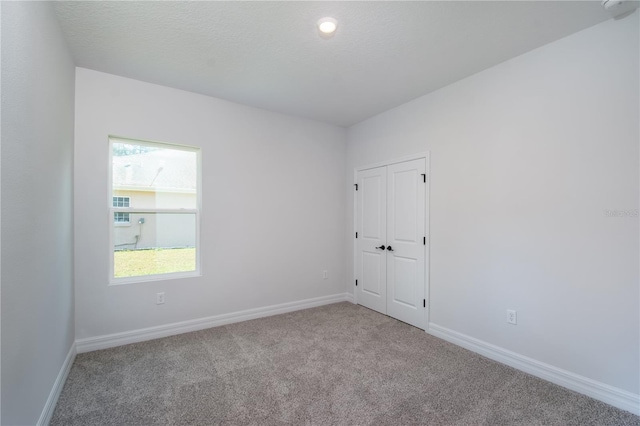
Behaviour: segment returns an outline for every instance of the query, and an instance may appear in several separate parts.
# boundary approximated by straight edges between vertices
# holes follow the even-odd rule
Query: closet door
[[[388,315],[425,330],[426,320],[424,303],[425,295],[425,238],[426,180],[423,175],[426,171],[426,159],[419,159],[387,166],[387,230],[386,235],[387,243],[387,301],[386,306]]]
[[[386,167],[380,167],[359,172],[358,177],[356,233],[356,273],[357,283],[356,290],[358,303],[373,310],[386,314],[387,296],[387,256],[386,252],[387,212],[387,176]]]

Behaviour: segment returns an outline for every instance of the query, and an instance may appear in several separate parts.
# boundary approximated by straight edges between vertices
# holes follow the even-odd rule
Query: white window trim
[[[108,197],[109,235],[108,239],[109,247],[109,286],[131,284],[136,283],[198,277],[202,277],[201,262],[200,237],[200,225],[202,186],[202,149],[199,147],[127,138],[109,135],[108,140]],[[112,172],[113,168],[112,160],[113,156],[112,146],[114,142],[118,143],[143,144],[149,146],[187,151],[196,153],[197,174],[196,191],[196,209],[141,209],[113,207],[113,192],[114,188]],[[194,271],[190,271],[119,278],[114,278],[114,267],[113,244],[114,228],[118,226],[113,220],[115,212],[121,212],[151,214],[156,213],[191,214],[195,214],[195,228],[196,267]],[[121,226],[131,226],[131,222],[120,225]]]

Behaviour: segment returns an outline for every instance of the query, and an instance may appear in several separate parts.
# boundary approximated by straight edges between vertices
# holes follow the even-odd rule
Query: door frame
[[[424,152],[392,159],[371,164],[355,167],[353,174],[353,184],[357,184],[358,173],[365,170],[381,167],[414,160],[425,159],[425,165],[426,180],[425,187],[425,232],[426,236],[425,255],[425,296],[427,303],[425,309],[425,332],[429,330],[430,306],[430,294],[429,290],[430,286],[430,219],[429,211],[430,205],[430,150]],[[357,295],[354,281],[357,275],[356,259],[357,255],[357,245],[355,241],[355,231],[357,228],[357,196],[356,191],[353,191],[353,231],[351,237],[353,240],[353,248],[352,257],[353,267],[352,284],[354,299],[354,304],[358,304]]]

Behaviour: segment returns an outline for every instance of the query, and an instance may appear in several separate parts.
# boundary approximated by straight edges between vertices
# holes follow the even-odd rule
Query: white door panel
[[[383,282],[385,278],[382,272],[386,263],[386,257],[384,253],[374,253],[363,251],[362,254],[362,291],[378,297],[386,297],[386,295],[383,291],[384,286]]]
[[[389,279],[396,285],[388,287],[391,292],[391,298],[393,302],[401,304],[411,308],[417,308],[417,304],[416,284],[416,279],[418,274],[416,273],[417,263],[415,259],[406,258],[396,255],[389,256],[390,264],[388,274],[393,276]]]
[[[401,242],[415,243],[417,236],[417,198],[415,195],[418,190],[418,181],[421,177],[417,173],[414,168],[409,170],[402,170],[389,175],[390,180],[392,184],[392,189],[389,193],[390,197],[391,217],[390,225],[393,226],[393,234],[395,241]]]
[[[386,202],[385,198],[386,181],[384,173],[374,175],[364,176],[359,184],[359,189],[361,187],[363,208],[362,209],[362,223],[361,238],[365,239],[378,241],[383,240],[386,232],[385,213],[385,208]]]
[[[387,262],[385,250],[378,248],[386,242],[386,209],[387,189],[386,168],[382,167],[361,172],[358,176],[356,246],[357,253],[356,266],[356,278],[358,282],[356,289],[358,303],[382,313],[386,313],[387,285]]]
[[[425,185],[422,175],[426,173],[426,160],[420,159],[387,166],[388,191],[387,196],[387,245],[392,247],[392,251],[387,251],[387,314],[408,323],[423,329],[425,328],[425,310],[423,303],[425,296],[425,247],[423,238],[425,237]]]

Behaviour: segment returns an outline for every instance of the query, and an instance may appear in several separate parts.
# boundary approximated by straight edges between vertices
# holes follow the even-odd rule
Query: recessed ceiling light
[[[327,17],[320,19],[318,22],[318,28],[320,32],[326,35],[328,35],[334,33],[337,27],[337,22],[334,18],[328,17]]]

